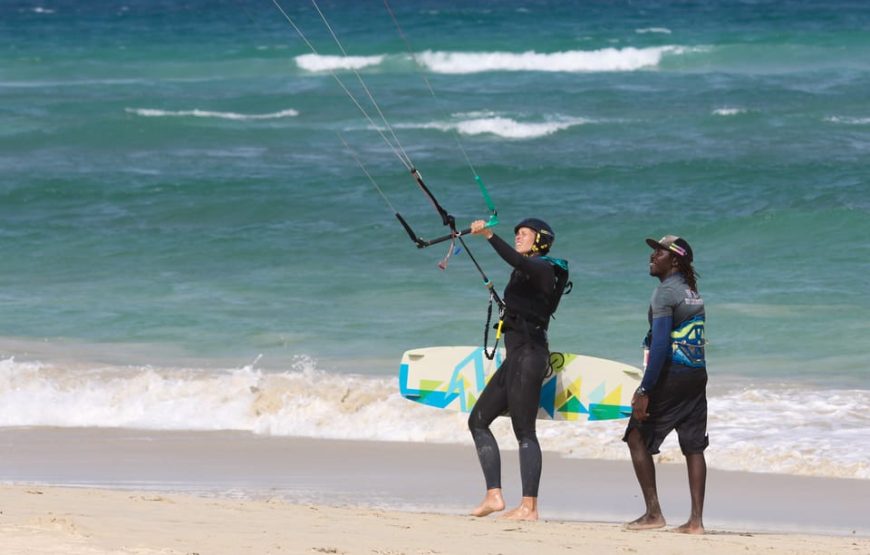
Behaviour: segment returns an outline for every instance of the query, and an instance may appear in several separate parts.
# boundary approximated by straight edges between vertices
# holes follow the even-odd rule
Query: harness
[[[546,336],[548,320],[542,321],[536,315],[526,314],[516,310],[512,310],[498,299],[491,296],[487,312],[487,319],[484,331],[484,354],[491,360],[494,356],[503,331],[506,316],[516,319],[522,331],[527,335],[531,334],[533,328]],[[573,288],[573,283],[569,279],[568,261],[547,256],[541,256],[540,258],[550,263],[554,271],[554,289],[548,301],[547,312],[550,318],[555,318],[555,313],[563,295],[569,294]],[[492,326],[496,331],[496,340],[491,352],[487,349],[489,333],[492,322],[493,303],[498,300],[499,318],[498,323]]]

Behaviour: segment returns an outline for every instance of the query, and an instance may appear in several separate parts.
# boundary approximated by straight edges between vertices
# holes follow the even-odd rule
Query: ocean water
[[[870,103],[870,5],[846,1],[585,3],[536,1],[464,2],[404,1],[384,2],[158,1],[0,0],[0,345],[0,426],[115,426],[161,429],[242,429],[261,434],[408,441],[469,442],[462,417],[416,406],[398,397],[395,375],[403,350],[428,345],[471,344],[482,342],[488,294],[465,252],[454,254],[446,271],[438,268],[447,244],[417,250],[392,214],[397,209],[423,237],[447,232],[402,163],[404,155],[422,172],[428,186],[460,225],[489,215],[473,176],[480,175],[497,207],[504,237],[523,216],[544,217],[557,231],[555,254],[570,260],[575,287],[550,327],[552,347],[638,364],[653,279],[647,275],[648,238],[676,232],[692,244],[708,313],[711,467],[870,479],[870,317]],[[542,423],[543,447],[579,457],[627,458],[619,424]],[[509,270],[478,237],[466,242],[499,290]],[[505,447],[512,443],[506,423],[498,423]],[[674,441],[661,458],[680,460]]]

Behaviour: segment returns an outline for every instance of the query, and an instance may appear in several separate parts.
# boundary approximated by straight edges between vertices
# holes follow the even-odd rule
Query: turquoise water
[[[392,7],[423,68],[418,70],[382,2],[325,2],[319,5],[349,54],[369,57],[359,72],[435,195],[463,223],[487,214],[456,136],[491,192],[508,236],[513,222],[532,214],[549,220],[558,232],[556,253],[571,260],[576,289],[563,303],[551,334],[556,346],[636,363],[653,279],[647,276],[645,237],[677,232],[693,243],[709,312],[710,358],[726,375],[779,378],[865,388],[868,380],[869,283],[870,137],[870,8],[859,2],[656,3],[603,5],[557,2],[460,3],[399,1]],[[0,335],[18,340],[99,347],[127,364],[165,363],[166,352],[240,366],[262,353],[261,365],[283,368],[298,354],[329,361],[333,371],[390,375],[403,349],[421,345],[480,342],[488,296],[465,255],[456,255],[446,273],[435,267],[447,248],[415,249],[337,135],[349,142],[395,207],[425,236],[441,235],[440,221],[397,159],[324,67],[329,67],[363,101],[355,74],[326,58],[340,52],[310,3],[283,6],[321,54],[313,54],[271,2],[42,2],[2,0],[0,49],[0,299],[4,312]],[[500,289],[508,271],[476,237],[467,243]],[[437,97],[431,97],[420,74],[430,81]],[[154,360],[132,347],[146,344]]]

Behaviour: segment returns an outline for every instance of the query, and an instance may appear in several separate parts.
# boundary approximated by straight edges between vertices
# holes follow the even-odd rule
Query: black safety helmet
[[[523,227],[530,228],[536,232],[536,238],[532,250],[534,252],[538,252],[545,253],[549,251],[555,239],[555,234],[551,226],[542,220],[535,218],[526,218],[519,222],[514,229],[515,235],[519,229]]]

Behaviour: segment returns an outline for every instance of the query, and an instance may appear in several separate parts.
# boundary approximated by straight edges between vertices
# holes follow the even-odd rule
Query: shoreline
[[[1,428],[0,433],[0,483],[3,488],[39,487],[59,488],[72,486],[81,491],[150,492],[161,495],[191,495],[218,500],[257,503],[268,500],[323,507],[347,507],[453,516],[463,515],[480,501],[484,486],[474,450],[468,446],[259,436],[244,432],[175,432],[123,429],[66,428]],[[870,537],[870,480],[762,474],[709,469],[704,523],[710,533],[808,533],[839,537]],[[643,510],[643,502],[629,461],[574,459],[545,452],[540,502],[541,518],[548,522],[604,523],[615,527],[637,517]],[[679,525],[687,518],[689,503],[684,464],[665,463],[657,465],[660,499],[669,525]],[[504,493],[509,507],[518,502],[519,474],[515,451],[502,451]]]

